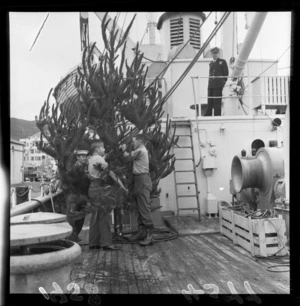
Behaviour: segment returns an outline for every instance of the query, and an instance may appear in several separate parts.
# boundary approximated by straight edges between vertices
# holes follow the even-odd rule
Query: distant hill
[[[26,138],[31,136],[38,132],[39,132],[39,130],[36,126],[36,122],[35,121],[31,121],[20,119],[14,118],[10,118],[10,130],[11,128],[10,134],[10,138],[19,141],[19,139]]]

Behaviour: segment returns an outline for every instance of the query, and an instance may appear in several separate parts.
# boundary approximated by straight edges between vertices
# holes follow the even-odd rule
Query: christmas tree
[[[129,64],[125,57],[126,45],[126,39],[134,21],[135,15],[121,38],[117,40],[116,19],[107,21],[107,14],[101,24],[101,30],[105,50],[96,63],[93,54],[95,43],[85,49],[82,56],[82,63],[77,70],[72,85],[76,90],[65,99],[58,99],[58,95],[55,90],[56,103],[50,107],[49,97],[50,93],[41,110],[37,123],[41,133],[40,149],[56,159],[58,163],[58,170],[63,183],[66,189],[81,182],[68,177],[68,170],[73,166],[75,161],[73,151],[78,148],[90,149],[92,143],[100,138],[105,145],[109,167],[121,180],[128,189],[132,191],[132,181],[131,166],[126,163],[122,153],[119,148],[121,144],[129,144],[133,136],[142,133],[147,140],[146,146],[149,152],[150,174],[153,184],[152,197],[158,197],[160,193],[158,186],[161,179],[170,174],[174,170],[175,156],[170,152],[179,139],[171,133],[171,121],[167,118],[164,131],[162,127],[163,105],[165,101],[159,96],[158,79],[147,86],[147,67],[142,63],[143,55],[139,50],[139,43],[135,47],[133,61]],[[117,206],[127,209],[134,207],[131,192],[123,194]],[[88,132],[89,129],[94,131],[94,137],[90,136]],[[107,27],[112,21],[112,27],[109,32]],[[66,84],[70,79],[61,80]],[[113,180],[108,183],[114,185]]]

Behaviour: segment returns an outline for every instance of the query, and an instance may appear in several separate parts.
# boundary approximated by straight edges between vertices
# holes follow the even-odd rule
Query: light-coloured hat
[[[87,155],[89,151],[87,150],[77,150],[75,151],[76,155]]]

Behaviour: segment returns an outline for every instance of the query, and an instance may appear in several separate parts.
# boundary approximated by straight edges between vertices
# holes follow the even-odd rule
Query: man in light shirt
[[[125,159],[133,162],[133,166],[132,170],[134,178],[134,187],[135,195],[137,200],[138,214],[138,233],[130,239],[136,241],[141,240],[140,245],[146,246],[153,243],[153,223],[151,215],[150,196],[152,189],[152,182],[149,173],[149,157],[148,152],[144,144],[144,140],[143,135],[140,134],[132,138],[133,149],[135,149],[130,153],[126,152],[126,145],[121,145]]]
[[[105,154],[105,150],[103,142],[99,142],[94,146],[92,145],[93,153],[88,162],[88,169],[90,181],[89,191],[88,192],[91,203],[93,205],[93,209],[90,221],[89,242],[89,249],[98,249],[102,246],[104,250],[117,250],[121,247],[113,244],[111,229],[111,218],[110,214],[112,207],[116,206],[117,196],[112,191],[111,187],[105,182],[108,175],[112,177],[113,172],[107,169],[108,165],[104,158]],[[126,190],[120,181],[116,180],[117,183],[125,190]]]

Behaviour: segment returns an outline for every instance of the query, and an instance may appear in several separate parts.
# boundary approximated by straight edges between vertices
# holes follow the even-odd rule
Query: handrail
[[[40,196],[30,201],[24,202],[18,205],[10,210],[10,215],[11,217],[22,214],[27,213],[40,206],[44,204],[50,200],[51,202],[51,197],[54,198],[59,195],[63,193],[63,191],[61,190],[59,190],[53,194],[45,196]]]
[[[245,88],[249,88],[245,90],[241,96],[238,95],[234,92],[231,93],[227,91],[221,96],[218,97],[223,99],[236,97],[237,98],[243,98],[243,105],[249,108],[249,112],[248,115],[251,115],[251,110],[257,109],[260,104],[264,115],[266,106],[271,106],[278,107],[287,105],[289,101],[289,84],[290,76],[259,76],[259,79],[257,76],[245,75],[244,74],[243,79],[249,80],[250,79],[249,83],[245,83]],[[207,80],[212,77],[206,76],[191,76],[192,81],[194,78],[198,79],[198,91],[197,96],[198,104],[206,104],[204,101],[211,97],[207,95],[207,91],[203,90],[203,86],[207,83]],[[225,87],[231,86],[230,82],[227,82]],[[202,95],[200,95],[200,89],[199,84],[202,88]],[[257,78],[254,82],[250,78]],[[224,78],[220,76],[214,78]],[[195,89],[193,86],[193,91]]]

